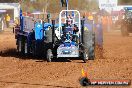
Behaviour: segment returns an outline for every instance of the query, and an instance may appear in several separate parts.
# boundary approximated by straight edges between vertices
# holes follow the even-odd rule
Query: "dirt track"
[[[79,77],[81,77],[81,69],[84,68],[88,73],[89,78],[94,79],[132,79],[132,36],[128,37],[122,37],[120,33],[120,31],[112,31],[114,32],[105,33],[104,36],[104,58],[99,58],[97,57],[95,61],[90,61],[87,63],[82,63],[81,64],[82,60],[71,60],[71,62],[64,61],[60,62],[56,62],[48,63],[45,61],[42,62],[41,60],[33,59],[25,57],[21,57],[17,55],[16,56],[15,49],[16,48],[14,35],[10,32],[8,32],[0,33],[0,51],[2,51],[0,55],[0,88],[50,88],[57,87],[55,88],[65,87],[70,88],[68,87],[73,87],[73,88],[77,87],[81,87],[78,81]],[[108,87],[104,86],[100,87],[101,86],[98,86],[94,87],[88,87],[91,88],[132,88],[132,86],[128,86],[124,87],[116,86]]]

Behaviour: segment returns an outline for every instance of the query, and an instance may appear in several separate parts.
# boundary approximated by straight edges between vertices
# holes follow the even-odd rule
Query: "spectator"
[[[6,25],[8,29],[9,27],[10,17],[7,13],[6,16],[5,21],[6,19]]]

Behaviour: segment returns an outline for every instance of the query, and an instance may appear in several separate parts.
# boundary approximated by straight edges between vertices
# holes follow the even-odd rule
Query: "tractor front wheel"
[[[53,50],[49,49],[47,51],[47,62],[52,62],[52,58],[53,56],[52,51]]]
[[[89,55],[85,52],[83,54],[83,60],[85,64],[89,59]]]

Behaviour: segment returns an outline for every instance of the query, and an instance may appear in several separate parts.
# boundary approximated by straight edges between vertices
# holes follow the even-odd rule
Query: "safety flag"
[[[87,77],[87,71],[86,73],[82,67],[81,74],[82,72],[82,77]]]

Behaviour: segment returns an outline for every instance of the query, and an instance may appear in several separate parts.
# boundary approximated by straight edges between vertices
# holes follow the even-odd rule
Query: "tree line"
[[[58,12],[62,9],[65,9],[65,7],[61,7],[61,3],[60,0],[35,0],[33,1],[35,2],[30,2],[34,0],[21,0],[22,1],[21,6],[24,11],[28,11],[31,12],[35,10],[43,11],[47,10],[45,11],[52,12]],[[85,10],[90,10],[97,9],[98,7],[97,0],[91,0],[91,2],[88,1],[90,0],[69,0],[69,9]],[[20,0],[0,0],[0,3],[18,3]]]

